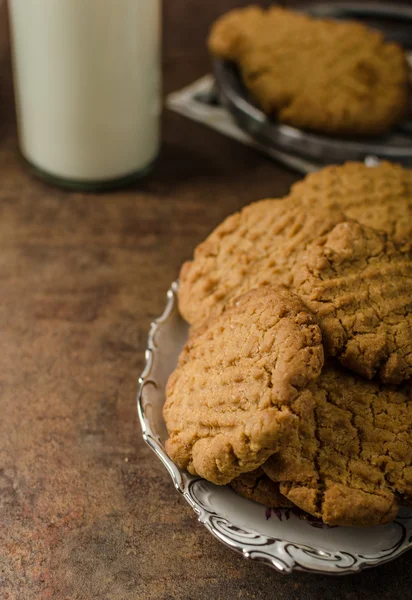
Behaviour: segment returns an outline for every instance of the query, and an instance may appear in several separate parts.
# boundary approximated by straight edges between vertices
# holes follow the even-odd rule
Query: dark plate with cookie
[[[405,44],[412,26],[412,8],[390,4],[351,3],[347,5],[320,4],[309,9],[312,16],[275,7],[266,12],[254,7],[230,12],[215,23],[209,39],[209,47],[214,57],[215,76],[221,98],[241,128],[261,143],[327,164],[366,159],[368,155],[412,165],[411,123],[408,119],[410,97],[408,57],[397,42]],[[347,22],[352,18],[362,22]]]

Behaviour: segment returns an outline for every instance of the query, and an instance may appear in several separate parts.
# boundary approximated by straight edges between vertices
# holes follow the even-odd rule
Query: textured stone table
[[[393,563],[352,577],[336,578],[298,574],[287,577],[246,561],[216,541],[199,523],[188,505],[177,495],[165,470],[142,441],[136,413],[135,396],[150,320],[162,312],[166,289],[193,248],[225,216],[253,199],[284,194],[297,175],[214,133],[170,113],[165,113],[163,153],[154,174],[131,189],[103,195],[70,194],[50,187],[31,177],[18,159],[8,60],[3,32],[0,65],[0,596],[1,600],[110,600],[309,599],[398,599],[410,597],[412,555],[406,555]],[[165,8],[165,68],[166,90],[176,89],[209,69],[203,46],[208,23],[224,8],[240,2],[172,0]]]

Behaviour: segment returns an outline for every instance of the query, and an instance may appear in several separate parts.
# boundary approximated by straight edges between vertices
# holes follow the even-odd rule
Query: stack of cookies
[[[165,449],[178,466],[219,485],[230,484],[238,493],[270,507],[295,506],[331,525],[371,526],[393,520],[400,505],[412,502],[412,235],[412,171],[385,162],[373,169],[360,162],[325,168],[295,185],[287,198],[262,200],[227,218],[196,250],[192,261],[182,266],[178,299],[181,313],[191,326],[190,335],[167,385],[164,415],[169,434]]]

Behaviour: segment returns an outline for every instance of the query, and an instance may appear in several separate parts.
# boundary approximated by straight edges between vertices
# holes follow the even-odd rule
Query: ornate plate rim
[[[137,410],[144,440],[166,468],[176,489],[184,498],[196,513],[199,522],[205,526],[211,534],[225,545],[243,555],[243,557],[267,564],[278,572],[289,574],[296,570],[311,573],[334,575],[352,574],[390,561],[412,548],[412,534],[404,547],[402,547],[408,534],[405,526],[396,518],[395,522],[403,529],[400,539],[395,546],[386,550],[387,554],[377,557],[338,551],[333,552],[328,550],[260,534],[250,529],[240,529],[224,517],[207,509],[195,495],[193,491],[196,482],[203,481],[201,478],[192,476],[185,472],[180,471],[167,455],[159,436],[153,432],[143,404],[143,390],[148,385],[158,386],[151,376],[154,355],[157,349],[155,338],[157,332],[170,318],[177,306],[178,281],[174,281],[167,292],[167,303],[162,315],[151,322],[145,354],[145,365],[138,381]],[[335,563],[335,571],[309,567],[300,563],[297,557],[293,555],[293,550],[310,556],[314,560],[327,561],[328,564]],[[254,541],[253,545],[241,540],[234,534],[242,535]],[[280,549],[290,560],[285,561],[278,553]],[[271,552],[260,550],[267,546],[271,547]],[[353,563],[345,566],[345,560],[352,559]],[[344,563],[340,569],[339,562]]]

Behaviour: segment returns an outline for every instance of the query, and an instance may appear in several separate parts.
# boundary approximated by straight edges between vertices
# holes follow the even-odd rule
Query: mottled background
[[[0,14],[0,558],[0,600],[147,600],[272,599],[280,600],[409,598],[412,581],[409,554],[383,567],[355,576],[336,578],[298,574],[288,577],[244,560],[217,542],[196,520],[195,515],[174,490],[168,475],[141,439],[135,405],[137,379],[142,367],[149,322],[163,310],[166,289],[193,248],[223,217],[255,198],[284,194],[297,175],[206,129],[168,112],[164,116],[164,142],[161,160],[152,175],[131,189],[104,195],[71,194],[49,187],[31,177],[18,160],[4,10]],[[210,22],[226,9],[246,3],[233,0],[166,0],[164,11],[165,42],[164,49],[165,92],[175,89],[209,71],[205,40]]]

